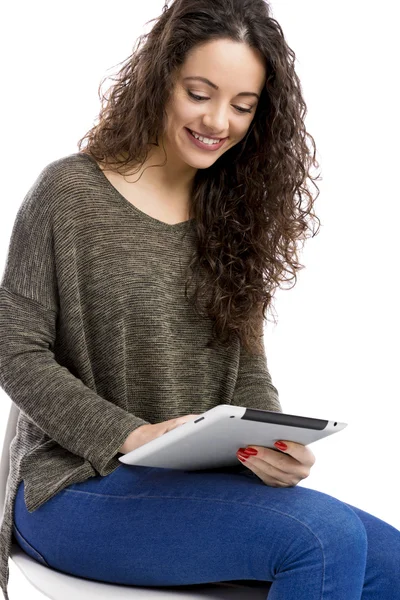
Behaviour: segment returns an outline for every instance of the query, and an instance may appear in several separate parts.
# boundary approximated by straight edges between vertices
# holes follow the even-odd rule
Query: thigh
[[[120,467],[108,476],[104,477],[99,475],[88,479],[78,484],[72,484],[51,499],[31,514],[27,509],[24,497],[25,484],[22,480],[18,486],[14,505],[14,512],[12,533],[17,544],[31,557],[45,566],[50,566],[43,552],[47,554],[49,546],[54,547],[51,542],[53,534],[52,528],[57,526],[58,511],[64,511],[65,507],[59,500],[65,490],[77,490],[90,493],[106,494],[112,485],[117,495],[119,491],[119,486],[123,485],[122,490],[127,484],[131,487],[136,483],[152,468],[150,467],[135,466],[119,471]]]
[[[32,558],[41,564],[48,567],[49,566],[44,557],[32,543],[25,537],[17,526],[14,521],[12,532],[14,538],[20,548]],[[19,487],[18,496],[23,494],[23,487]]]
[[[345,590],[359,589],[364,573],[364,528],[352,509],[333,497],[304,487],[274,488],[265,485],[258,479],[227,470],[191,471],[122,465],[106,477],[94,477],[66,488],[34,512],[29,514],[21,505],[17,518],[30,534],[35,547],[53,568],[82,577],[104,581],[137,585],[169,586],[239,580],[276,581],[287,595],[299,585],[303,585],[308,599],[319,598],[322,578],[327,576],[333,581],[348,568],[346,550],[352,551],[353,569]]]

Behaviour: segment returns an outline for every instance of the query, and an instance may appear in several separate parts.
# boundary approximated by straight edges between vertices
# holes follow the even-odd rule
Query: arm
[[[107,464],[117,454],[131,432],[147,422],[100,396],[55,360],[54,351],[57,320],[59,309],[55,259],[53,249],[53,230],[52,209],[56,201],[56,192],[52,189],[51,176],[47,167],[41,173],[25,197],[18,211],[12,233],[4,272],[0,287],[0,385],[18,407],[41,429],[52,439],[71,452],[87,459],[101,475],[107,474]]]
[[[232,401],[232,405],[241,406],[249,408],[282,412],[282,408],[280,403],[278,390],[273,384],[268,368],[264,345],[263,343],[262,352],[260,356],[252,356],[241,346],[237,380]],[[260,481],[260,478],[256,475],[252,471],[237,460],[238,465],[230,468],[233,472],[239,473]]]
[[[237,381],[232,400],[232,405],[241,406],[258,409],[282,412],[282,408],[280,403],[278,389],[273,385],[271,376],[268,368],[264,345],[263,344],[261,356],[252,356],[241,346]]]

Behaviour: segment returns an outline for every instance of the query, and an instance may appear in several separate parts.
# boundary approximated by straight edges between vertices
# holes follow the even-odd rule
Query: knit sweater
[[[0,533],[0,585],[7,600],[8,563],[11,546],[14,502],[19,483],[24,479],[26,507],[32,513],[65,487],[97,475],[106,476],[120,466],[119,450],[130,433],[141,425],[157,423],[188,414],[200,414],[222,403],[282,412],[278,392],[272,383],[265,356],[251,356],[237,342],[216,349],[205,346],[211,338],[212,320],[199,315],[184,296],[184,268],[195,243],[194,219],[175,224],[168,224],[150,216],[129,202],[109,181],[93,158],[83,153],[72,153],[45,166],[26,194],[16,215],[0,287],[0,386],[20,410],[16,434],[10,445],[10,469]]]

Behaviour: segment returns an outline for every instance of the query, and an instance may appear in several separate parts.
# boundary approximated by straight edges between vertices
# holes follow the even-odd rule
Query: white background
[[[371,513],[400,529],[399,496],[399,305],[398,263],[399,255],[399,98],[398,94],[399,52],[395,2],[322,2],[315,0],[275,0],[271,8],[296,56],[296,69],[300,78],[307,107],[306,128],[315,138],[323,180],[317,183],[321,191],[314,208],[322,223],[318,236],[307,241],[299,260],[304,266],[293,289],[279,290],[274,304],[279,324],[266,323],[265,343],[271,375],[279,393],[284,412],[348,422],[347,429],[310,446],[317,459],[309,478],[298,484],[324,492]],[[137,36],[152,27],[144,23],[160,14],[164,0],[106,2],[102,0],[69,1],[68,5],[40,0],[6,4],[1,40],[2,200],[0,206],[0,266],[3,270],[13,223],[24,195],[45,165],[77,150],[77,141],[90,129],[99,111],[98,87],[102,78],[116,73],[118,64],[131,53]],[[10,560],[10,598],[44,598],[25,581]],[[3,440],[10,404],[10,399],[0,389],[0,435]]]

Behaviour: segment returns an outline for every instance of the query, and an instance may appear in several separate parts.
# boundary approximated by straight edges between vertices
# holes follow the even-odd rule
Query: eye
[[[204,97],[197,95],[193,94],[192,92],[188,91],[188,95],[196,101],[206,100],[210,99],[208,97]],[[236,106],[234,107],[241,113],[251,113],[253,109],[254,108],[246,109]]]

